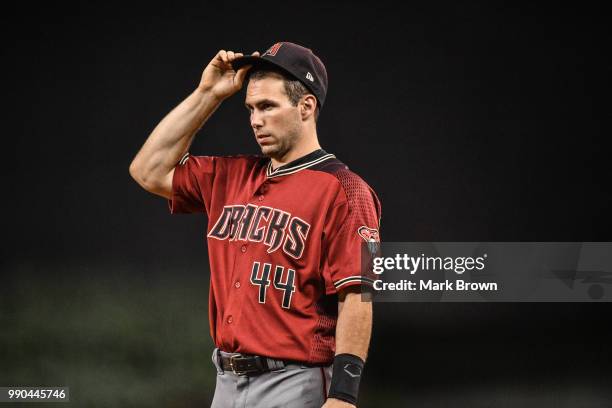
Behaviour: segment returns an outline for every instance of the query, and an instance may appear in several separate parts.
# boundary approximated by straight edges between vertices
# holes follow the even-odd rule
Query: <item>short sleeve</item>
[[[175,168],[172,183],[172,197],[168,201],[170,211],[172,214],[183,213],[208,213],[210,206],[210,198],[215,175],[216,157],[212,156],[193,156],[186,154]]]
[[[326,285],[326,294],[333,294],[344,288],[355,285],[372,285],[373,279],[367,274],[362,274],[362,250],[372,244],[377,245],[380,241],[379,231],[380,225],[381,207],[378,198],[373,190],[358,176],[347,170],[340,172],[336,175],[342,187],[334,205],[327,217],[326,228],[325,259],[323,265],[323,274]]]

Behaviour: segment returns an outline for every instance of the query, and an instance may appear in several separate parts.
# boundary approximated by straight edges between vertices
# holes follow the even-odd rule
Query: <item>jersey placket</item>
[[[242,330],[238,327],[241,323],[241,314],[245,300],[247,301],[245,289],[247,288],[250,281],[253,263],[257,258],[257,247],[251,244],[248,239],[249,231],[257,226],[255,224],[242,226],[247,229],[245,240],[240,238],[240,231],[236,232],[235,240],[229,245],[234,244],[233,253],[234,258],[231,283],[228,289],[230,292],[228,298],[232,299],[229,306],[224,313],[223,323],[232,335],[225,340],[232,345],[235,341],[235,335],[232,333]],[[265,178],[250,196],[245,196],[244,199],[239,201],[258,207],[262,206],[269,188],[269,179]],[[256,220],[251,220],[252,224]]]

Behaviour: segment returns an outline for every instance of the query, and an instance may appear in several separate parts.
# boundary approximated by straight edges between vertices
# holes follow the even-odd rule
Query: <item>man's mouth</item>
[[[256,138],[259,143],[267,143],[271,142],[271,136],[268,134],[258,134],[257,133]]]

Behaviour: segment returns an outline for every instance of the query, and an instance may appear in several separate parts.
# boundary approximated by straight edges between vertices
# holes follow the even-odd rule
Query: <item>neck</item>
[[[315,133],[313,137],[307,139],[295,146],[290,150],[281,156],[276,156],[271,158],[272,167],[275,169],[286,164],[291,162],[312,152],[321,148],[316,133]]]

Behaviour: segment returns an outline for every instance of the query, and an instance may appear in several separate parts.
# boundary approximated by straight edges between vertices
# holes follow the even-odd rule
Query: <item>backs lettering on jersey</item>
[[[283,210],[264,206],[260,207],[250,204],[246,206],[240,205],[226,205],[208,234],[209,238],[220,240],[236,241],[236,240],[262,243],[268,247],[267,252],[273,253],[282,247],[283,252],[295,259],[301,258],[304,252],[307,239],[311,226],[308,222]]]

